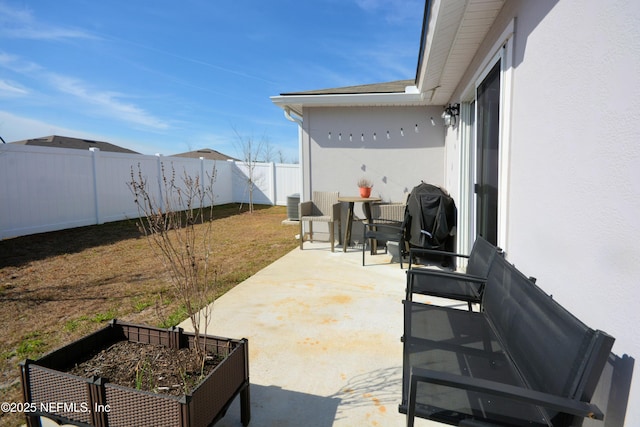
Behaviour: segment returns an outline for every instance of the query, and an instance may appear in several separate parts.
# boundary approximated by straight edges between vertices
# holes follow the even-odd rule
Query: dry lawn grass
[[[0,402],[22,402],[17,363],[26,358],[35,358],[101,327],[112,318],[167,327],[177,324],[186,318],[185,312],[173,298],[170,284],[159,259],[132,220],[11,239],[0,242]],[[238,204],[215,207],[214,212],[214,261],[217,272],[217,296],[223,293],[296,247],[295,235],[298,228],[280,224],[286,217],[285,207],[257,207],[255,213],[241,212]],[[0,413],[0,425],[17,425],[25,419]]]

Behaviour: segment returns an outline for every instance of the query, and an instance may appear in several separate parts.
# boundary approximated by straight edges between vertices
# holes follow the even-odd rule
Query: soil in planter
[[[120,341],[101,351],[90,358],[79,363],[66,371],[71,374],[89,378],[93,376],[104,377],[108,382],[140,390],[179,396],[192,391],[223,359],[221,355],[207,356],[203,373],[194,352],[189,348],[173,349],[161,345],[143,344],[126,341]]]

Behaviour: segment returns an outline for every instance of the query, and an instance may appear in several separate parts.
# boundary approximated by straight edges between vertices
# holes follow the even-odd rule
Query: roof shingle
[[[348,94],[362,94],[385,93],[404,93],[406,87],[415,85],[415,80],[399,80],[391,82],[342,87],[298,92],[281,93],[281,96],[310,95],[325,95]]]
[[[109,152],[115,152],[135,154],[140,154],[138,152],[122,147],[106,142],[55,135],[50,136],[12,142],[14,144],[60,148],[81,149],[86,150],[90,148],[98,148],[102,151]]]

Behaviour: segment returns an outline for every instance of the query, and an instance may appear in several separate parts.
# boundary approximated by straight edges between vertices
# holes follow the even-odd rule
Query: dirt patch
[[[203,368],[192,349],[185,348],[179,349],[173,349],[160,345],[144,344],[126,341],[121,341],[103,349],[90,357],[78,363],[66,371],[71,374],[88,378],[95,376],[105,378],[108,382],[144,391],[180,396],[191,391],[224,359],[220,355],[208,355]]]

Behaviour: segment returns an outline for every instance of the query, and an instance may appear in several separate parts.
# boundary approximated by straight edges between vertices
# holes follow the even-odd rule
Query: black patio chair
[[[491,263],[496,255],[504,256],[502,250],[480,236],[478,236],[469,255],[426,249],[411,248],[409,259],[409,270],[407,276],[406,300],[411,301],[413,294],[421,294],[467,302],[470,312],[474,303],[480,304],[482,300],[482,294]],[[467,259],[467,266],[465,272],[446,271],[428,268],[412,268],[412,260],[421,255],[444,255]]]
[[[383,246],[386,254],[388,251],[388,242],[394,242],[398,244],[400,267],[403,268],[403,258],[407,253],[404,241],[404,213],[406,205],[403,203],[391,203],[387,204],[373,205],[374,215],[375,219],[370,223],[364,223],[364,228],[362,252],[362,265],[365,266],[365,260],[366,242],[369,242],[369,246],[371,255],[375,255],[379,246]]]

